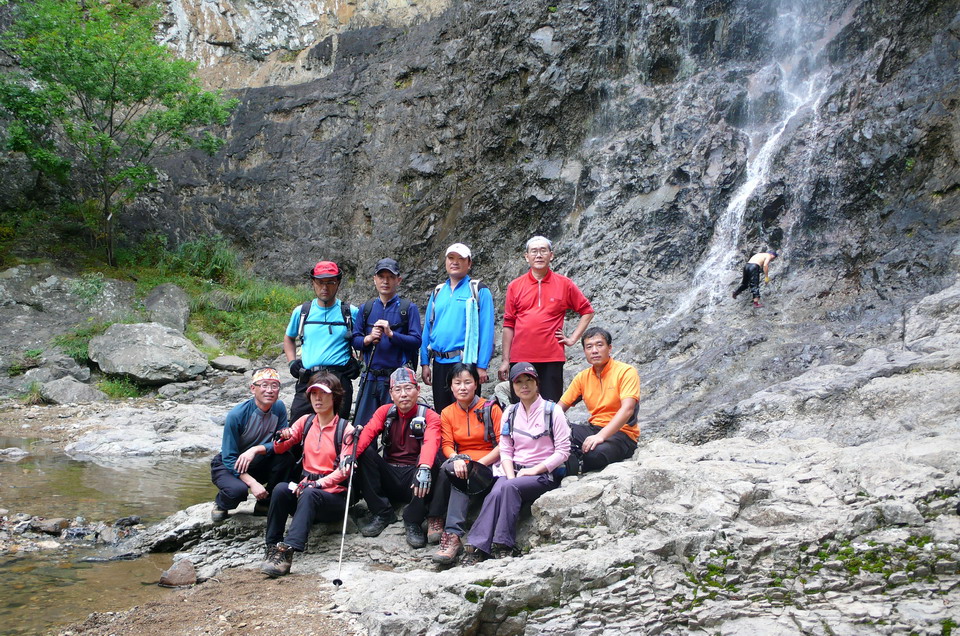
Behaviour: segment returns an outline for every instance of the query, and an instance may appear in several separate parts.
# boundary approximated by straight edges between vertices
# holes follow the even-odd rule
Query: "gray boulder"
[[[960,349],[960,282],[936,294],[926,297],[914,306],[907,315],[904,332],[904,342],[906,347],[913,351],[929,353],[945,349]]]
[[[210,363],[213,368],[221,370],[244,373],[252,368],[253,364],[249,359],[231,355],[224,355],[213,359]]]
[[[77,456],[101,457],[118,456],[180,455],[194,453],[211,453],[220,449],[223,423],[230,406],[179,405],[166,402],[161,404],[162,412],[144,408],[116,408],[79,423],[80,428],[89,429],[75,441],[65,446],[66,453]]]
[[[78,381],[72,377],[65,377],[42,384],[41,395],[46,402],[54,404],[97,402],[107,400],[108,396],[98,389]]]
[[[144,304],[152,321],[165,325],[183,333],[190,315],[190,300],[188,295],[178,286],[172,283],[164,283],[154,288],[147,297]]]
[[[204,355],[188,340],[176,330],[158,323],[143,323],[139,324],[114,324],[102,335],[92,339],[89,346],[90,357],[104,372],[128,376],[136,381],[146,384],[162,384],[190,379],[206,371],[207,361]]]

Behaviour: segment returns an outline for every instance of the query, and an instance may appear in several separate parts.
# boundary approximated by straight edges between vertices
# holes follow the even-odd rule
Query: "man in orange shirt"
[[[571,424],[571,457],[579,457],[581,472],[601,470],[609,464],[630,458],[636,449],[639,436],[637,417],[640,388],[639,374],[633,366],[611,359],[612,337],[604,328],[594,327],[586,330],[581,341],[587,360],[592,366],[577,374],[559,402],[560,408],[565,412],[582,399],[590,413],[589,424]]]

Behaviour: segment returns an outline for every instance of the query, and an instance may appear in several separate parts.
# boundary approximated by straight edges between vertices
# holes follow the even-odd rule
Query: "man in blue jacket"
[[[360,366],[352,367],[351,339],[358,312],[357,308],[336,298],[342,279],[342,271],[334,261],[319,261],[310,273],[315,299],[294,309],[284,337],[283,348],[288,362],[291,375],[298,380],[290,413],[290,420],[295,423],[300,417],[314,412],[305,392],[308,387],[310,376],[324,369],[338,376],[344,389],[344,394],[339,413],[341,418],[349,418],[352,405],[352,380],[358,376]]]
[[[367,379],[360,378],[364,390],[356,406],[354,424],[364,426],[377,408],[382,405],[392,403],[389,388],[389,378],[396,369],[402,366],[415,366],[421,344],[421,323],[418,307],[407,299],[402,299],[397,292],[402,279],[398,262],[391,258],[383,258],[375,265],[373,281],[379,296],[368,301],[360,308],[358,320],[354,324],[352,345],[361,355],[367,364]]]
[[[228,413],[224,426],[221,451],[211,461],[211,479],[219,489],[211,515],[213,522],[225,521],[229,510],[234,509],[247,498],[249,492],[257,499],[254,514],[265,515],[269,504],[270,493],[277,484],[285,481],[294,461],[291,453],[276,455],[273,451],[273,439],[275,432],[288,426],[286,406],[279,400],[280,378],[277,370],[266,366],[254,372],[251,384],[252,397],[234,408]]]
[[[492,295],[486,285],[471,279],[469,273],[472,266],[472,254],[470,249],[462,243],[455,243],[446,250],[445,267],[449,279],[436,287],[429,300],[425,312],[420,358],[424,383],[433,387],[434,409],[438,412],[454,402],[448,379],[449,370],[458,362],[476,365],[481,383],[488,382],[487,370],[493,353],[495,312]]]

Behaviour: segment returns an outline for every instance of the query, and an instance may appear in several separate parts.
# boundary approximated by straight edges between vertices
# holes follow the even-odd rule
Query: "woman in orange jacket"
[[[440,542],[439,551],[433,555],[434,562],[441,564],[453,564],[463,550],[461,538],[465,532],[464,525],[471,498],[485,496],[494,482],[493,467],[499,463],[499,447],[501,407],[495,400],[486,400],[477,394],[480,386],[479,375],[475,365],[456,363],[449,374],[450,389],[456,401],[441,411],[441,451],[444,461],[440,470],[428,520],[428,540]]]

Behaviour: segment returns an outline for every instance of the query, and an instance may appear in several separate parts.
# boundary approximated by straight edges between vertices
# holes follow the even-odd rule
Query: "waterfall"
[[[779,15],[775,35],[781,55],[773,62],[754,75],[754,79],[769,76],[779,78],[778,88],[784,102],[779,120],[765,126],[754,126],[748,132],[748,147],[744,181],[732,195],[725,209],[716,222],[708,250],[695,271],[688,291],[680,297],[673,311],[661,323],[669,322],[700,307],[704,307],[703,319],[710,323],[719,303],[729,301],[730,283],[742,262],[741,241],[744,230],[744,215],[752,196],[767,180],[768,174],[782,142],[782,136],[794,118],[810,109],[817,110],[827,87],[827,69],[809,72],[829,38],[822,36],[834,25],[815,25],[791,4],[790,8]],[[817,15],[816,8],[807,7],[808,15]]]

